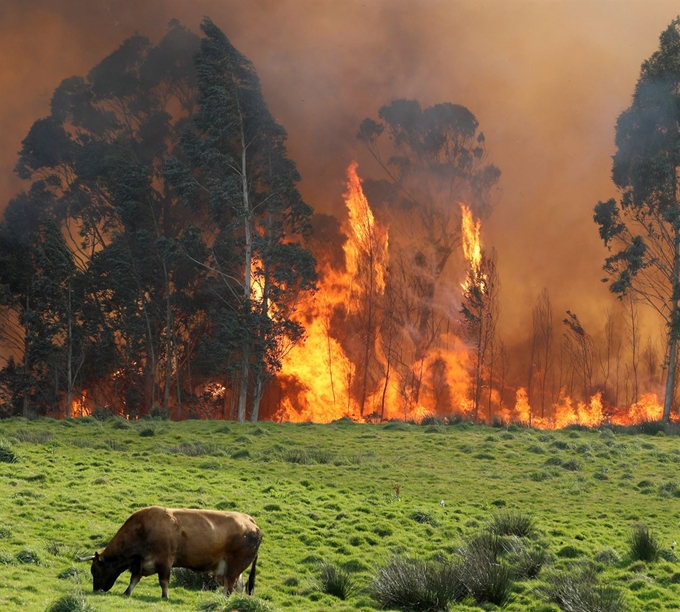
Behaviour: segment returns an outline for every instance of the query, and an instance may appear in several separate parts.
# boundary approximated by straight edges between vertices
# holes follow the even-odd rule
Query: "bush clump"
[[[638,524],[633,529],[628,540],[630,556],[632,560],[649,562],[658,560],[661,547],[655,534],[644,524]]]
[[[346,600],[358,591],[357,586],[353,577],[350,572],[334,563],[330,562],[322,562],[319,566],[320,574],[318,579],[318,583],[321,591],[342,600]]]
[[[529,516],[520,512],[512,511],[495,513],[489,524],[489,531],[498,536],[516,536],[522,538],[530,538],[534,536],[536,531],[534,520]]]
[[[627,609],[623,594],[613,586],[598,584],[595,573],[591,567],[581,567],[574,571],[551,572],[541,590],[548,600],[556,604],[566,612],[622,612]]]
[[[394,557],[387,565],[379,569],[370,589],[372,596],[384,608],[394,608],[410,612],[445,612],[451,602],[459,601],[465,597],[467,591],[460,578],[460,565],[452,562],[429,562],[419,559],[407,557]]]
[[[511,574],[508,565],[499,559],[500,554],[504,552],[502,539],[495,534],[483,532],[467,541],[458,551],[463,560],[460,570],[461,581],[478,604],[484,604],[489,603],[501,606],[507,601],[512,587]]]
[[[0,439],[0,462],[5,463],[15,463],[18,461],[18,457],[7,440]]]
[[[508,559],[513,577],[520,579],[533,579],[537,577],[545,565],[551,562],[551,556],[545,547],[533,543],[527,544],[526,540],[518,539],[512,539],[505,545],[508,552]]]
[[[242,594],[233,594],[227,599],[220,595],[213,600],[204,603],[200,605],[199,610],[206,612],[276,612],[276,608],[264,600]]]
[[[95,609],[85,600],[85,598],[81,592],[74,593],[65,595],[59,598],[49,605],[45,612],[91,612]]]

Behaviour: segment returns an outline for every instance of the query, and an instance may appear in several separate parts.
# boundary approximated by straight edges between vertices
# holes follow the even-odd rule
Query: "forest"
[[[7,203],[0,229],[0,415],[69,417],[105,413],[135,419],[141,417],[328,422],[346,417],[359,421],[421,420],[433,417],[487,422],[520,422],[546,428],[675,418],[677,342],[680,331],[680,213],[677,197],[680,21],[674,20],[661,36],[659,49],[643,64],[630,107],[618,117],[612,175],[619,198],[593,204],[593,227],[609,250],[602,273],[619,302],[607,312],[603,329],[586,329],[576,308],[556,313],[548,289],[538,292],[531,310],[531,327],[522,341],[505,342],[499,329],[502,285],[496,249],[483,243],[482,226],[502,203],[502,170],[491,161],[493,149],[471,109],[450,100],[427,106],[414,99],[387,99],[356,126],[356,143],[373,160],[369,170],[351,163],[339,214],[321,213],[299,193],[300,175],[287,147],[287,134],[268,108],[255,67],[208,17],[196,34],[174,19],[159,42],[134,34],[84,75],[66,78],[51,95],[50,114],[35,121],[23,140],[15,170],[27,187]]]

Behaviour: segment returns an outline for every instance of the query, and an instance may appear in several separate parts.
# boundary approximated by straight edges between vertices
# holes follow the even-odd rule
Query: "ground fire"
[[[284,421],[325,423],[345,417],[360,421],[395,419],[422,421],[425,417],[472,418],[474,379],[474,348],[452,327],[442,333],[438,342],[419,360],[407,359],[416,353],[407,329],[394,329],[395,317],[390,314],[390,290],[389,229],[377,221],[362,190],[362,182],[357,173],[357,163],[349,166],[345,203],[347,211],[344,271],[327,267],[320,271],[321,283],[318,292],[300,307],[299,319],[307,325],[306,339],[286,356],[279,378],[281,386],[280,408],[273,418]],[[541,428],[561,428],[571,425],[598,426],[604,423],[624,425],[661,419],[662,407],[656,393],[645,393],[628,408],[617,408],[604,403],[598,390],[586,402],[572,399],[563,388],[542,418],[529,404],[526,388],[519,386],[507,402],[508,389],[490,388],[488,366],[479,373],[490,410],[480,410],[477,420],[521,423]],[[460,203],[463,260],[468,269],[459,293],[468,290],[472,282],[484,285],[486,278],[482,268],[481,222],[475,219],[469,207]],[[340,323],[351,321],[360,326],[360,351]]]

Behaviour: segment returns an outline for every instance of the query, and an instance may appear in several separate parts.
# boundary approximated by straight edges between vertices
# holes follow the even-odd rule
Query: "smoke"
[[[491,161],[502,169],[502,196],[481,234],[486,245],[496,247],[502,288],[502,331],[509,339],[528,336],[532,306],[542,287],[548,287],[557,318],[568,308],[576,312],[592,334],[604,324],[603,310],[613,301],[600,281],[604,252],[591,216],[595,202],[617,195],[609,178],[616,116],[628,106],[641,64],[658,46],[658,35],[677,14],[677,3],[670,0],[586,1],[424,0],[209,0],[4,0],[0,6],[0,129],[5,144],[0,150],[0,207],[22,186],[12,171],[21,142],[33,121],[47,114],[52,91],[64,77],[84,73],[135,31],[157,40],[173,17],[195,30],[202,17],[207,14],[256,65],[272,113],[290,134],[289,147],[303,177],[302,192],[319,213],[341,210],[346,166],[357,157],[361,176],[379,176],[379,172],[355,138],[360,120],[396,98],[417,98],[423,106],[448,101],[465,105],[475,114],[485,135]]]

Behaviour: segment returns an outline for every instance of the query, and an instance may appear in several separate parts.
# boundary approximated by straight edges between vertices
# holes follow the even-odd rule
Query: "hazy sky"
[[[303,177],[302,192],[318,211],[331,212],[340,206],[346,167],[356,156],[365,174],[376,174],[355,138],[359,121],[395,98],[417,98],[423,106],[448,101],[467,106],[476,116],[485,134],[490,160],[500,167],[502,196],[495,211],[483,229],[484,244],[497,248],[502,286],[502,323],[506,334],[528,334],[534,300],[544,285],[549,289],[558,318],[569,307],[596,333],[605,307],[613,303],[600,279],[604,252],[591,214],[596,201],[617,195],[610,179],[615,119],[630,103],[641,63],[657,49],[660,33],[680,11],[680,3],[666,0],[214,0],[0,0],[0,132],[4,141],[0,151],[0,208],[21,185],[12,172],[20,143],[33,121],[47,114],[52,92],[63,78],[86,72],[136,30],[157,41],[173,16],[195,30],[203,15],[208,15],[255,64],[273,115],[288,130],[290,149]]]

